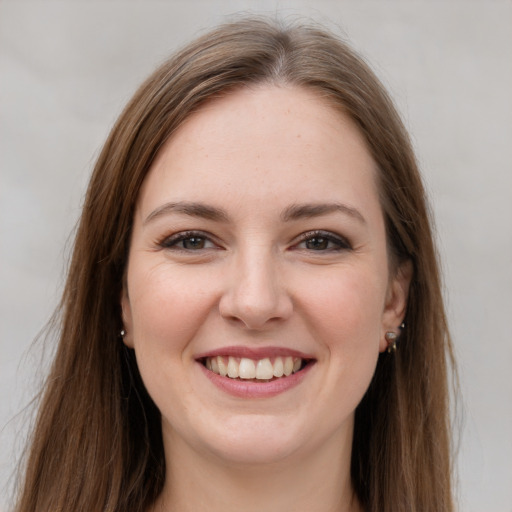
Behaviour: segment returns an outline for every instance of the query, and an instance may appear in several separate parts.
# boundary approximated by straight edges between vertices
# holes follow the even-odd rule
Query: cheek
[[[316,327],[325,332],[331,347],[335,349],[334,339],[342,339],[345,344],[359,344],[373,341],[378,344],[381,324],[385,291],[385,287],[379,274],[369,269],[348,268],[335,272],[328,273],[320,278],[315,279],[314,285],[307,286],[308,291],[306,295],[308,304],[307,309],[312,312],[312,316],[316,321]]]
[[[152,265],[145,261],[138,261],[134,258],[128,272],[128,279],[134,346],[138,367],[146,389],[160,410],[165,412],[165,416],[174,418],[172,422],[178,424],[181,420],[176,415],[184,415],[180,406],[183,396],[191,392],[187,374],[193,362],[189,355],[191,343],[207,317],[211,300],[207,286],[200,287],[199,279],[193,277],[192,273],[165,262]]]
[[[204,279],[200,280],[192,272],[182,271],[167,263],[159,264],[141,271],[141,267],[137,268],[134,261],[133,273],[128,275],[130,301],[133,323],[135,346],[151,345],[160,350],[164,350],[170,347],[184,347],[200,327],[203,319],[208,312],[208,308],[211,298]]]
[[[317,281],[317,286],[308,288],[315,290],[308,302],[309,318],[309,329],[324,348],[329,361],[328,378],[334,388],[343,393],[343,400],[348,400],[355,407],[364,394],[372,378],[379,354],[379,349],[385,288],[381,275],[372,267],[358,266],[343,269]]]
[[[373,377],[379,354],[383,298],[385,291],[382,280],[374,269],[367,267],[356,266],[339,268],[339,272],[332,271],[323,276],[317,274],[314,287],[311,280],[305,289],[314,291],[303,295],[308,301],[302,305],[307,324],[307,328],[318,345],[322,347],[320,360],[324,381],[318,398],[330,412],[325,421],[330,423],[334,428],[345,420],[355,409],[363,397]]]

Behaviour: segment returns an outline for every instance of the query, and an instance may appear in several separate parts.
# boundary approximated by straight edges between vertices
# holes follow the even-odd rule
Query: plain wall
[[[461,376],[459,480],[460,511],[474,512],[512,512],[512,348],[510,332],[512,308],[512,2],[504,0],[456,1],[201,1],[16,1],[0,1],[0,510],[5,512],[16,459],[23,445],[27,414],[20,413],[35,391],[42,373],[38,369],[41,347],[28,348],[58,302],[73,229],[93,162],[116,116],[142,79],[173,50],[231,13],[247,11],[293,17],[306,14],[345,36],[364,54],[393,95],[411,133],[432,200],[445,276],[446,299]]]

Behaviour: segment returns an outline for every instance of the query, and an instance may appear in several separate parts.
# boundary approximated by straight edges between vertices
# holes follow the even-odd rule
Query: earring
[[[124,338],[126,334],[125,328],[124,330],[123,328],[120,332],[121,339],[122,338]]]
[[[396,351],[397,345],[397,337],[398,337],[396,333],[392,331],[388,331],[385,335],[385,339],[386,339],[388,345],[387,350],[388,353],[393,353]]]

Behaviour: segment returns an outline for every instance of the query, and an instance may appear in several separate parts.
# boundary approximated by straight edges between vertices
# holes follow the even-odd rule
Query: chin
[[[291,457],[305,447],[305,436],[296,425],[290,424],[289,420],[270,415],[260,414],[245,414],[241,415],[231,415],[220,421],[209,421],[190,428],[181,433],[175,432],[170,446],[172,452],[174,443],[182,441],[200,455],[213,457],[225,464],[258,465],[278,463]]]
[[[290,432],[286,432],[277,426],[272,427],[272,422],[262,420],[258,426],[249,426],[239,425],[236,432],[226,429],[222,436],[217,436],[217,441],[211,448],[213,452],[227,462],[248,465],[273,464],[287,459],[297,453],[304,444],[299,437]]]
[[[195,439],[189,439],[187,444],[194,446],[199,453],[212,456],[217,460],[221,460],[223,464],[250,465],[254,466],[294,461],[299,462],[308,458],[326,446],[332,446],[328,439],[334,439],[336,446],[347,448],[346,440],[351,444],[353,424],[352,416],[346,421],[341,429],[328,422],[324,422],[324,428],[307,428],[308,422],[304,422],[304,418],[295,417],[291,414],[280,416],[259,413],[253,414],[231,415],[218,422],[211,422],[199,425],[194,435]]]

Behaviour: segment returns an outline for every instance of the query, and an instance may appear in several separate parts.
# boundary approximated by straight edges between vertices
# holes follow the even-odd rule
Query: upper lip
[[[222,347],[198,354],[195,358],[198,360],[210,357],[223,356],[228,356],[252,359],[253,360],[258,360],[280,356],[284,357],[289,356],[305,359],[316,359],[311,355],[291,348],[270,346],[260,347],[234,346],[225,346],[227,347]]]

